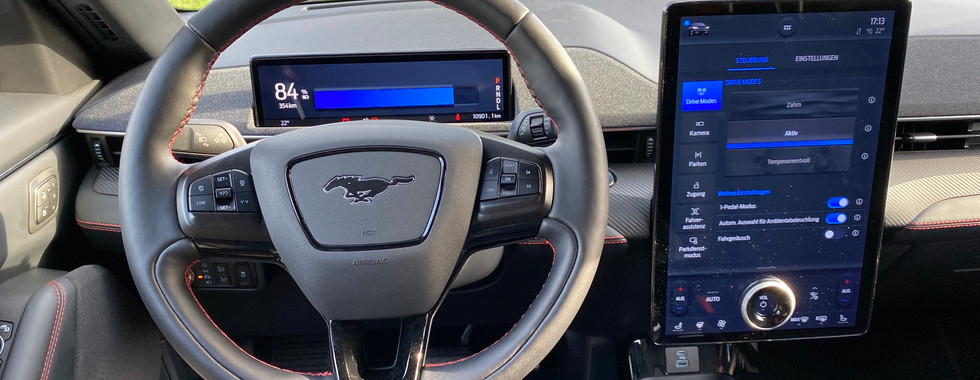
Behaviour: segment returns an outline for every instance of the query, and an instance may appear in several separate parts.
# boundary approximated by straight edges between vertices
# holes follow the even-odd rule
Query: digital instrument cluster
[[[256,124],[261,127],[290,127],[359,120],[400,119],[436,122],[480,122],[509,121],[514,118],[515,105],[510,74],[510,55],[505,51],[413,53],[300,57],[255,57],[250,64],[254,87]]]

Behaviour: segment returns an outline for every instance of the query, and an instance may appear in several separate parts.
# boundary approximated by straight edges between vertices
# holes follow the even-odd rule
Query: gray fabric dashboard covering
[[[974,52],[980,51],[980,36],[931,36],[909,38],[902,98],[899,113],[901,117],[962,115],[980,115],[980,76],[976,75],[979,63],[974,59]],[[603,127],[623,127],[650,126],[655,124],[658,84],[638,73],[645,71],[629,67],[616,58],[595,50],[570,46],[567,51],[581,72],[592,94]],[[224,120],[236,126],[244,136],[277,134],[287,130],[280,128],[255,128],[252,112],[251,80],[246,62],[236,62],[236,66],[215,69],[209,76],[195,117]],[[73,125],[77,129],[123,133],[136,98],[149,70],[151,61],[114,80],[80,111]],[[527,109],[536,107],[523,81],[514,80],[520,109]],[[474,123],[467,126],[486,131],[507,131],[509,123]],[[520,78],[515,65],[513,77]],[[344,51],[320,52],[323,53],[344,53]],[[258,49],[255,54],[266,53]]]
[[[578,48],[568,48],[569,54],[579,68],[594,99],[602,126],[653,126],[656,120],[657,86],[631,69],[609,57],[596,51]],[[285,132],[297,128],[256,127],[252,110],[253,102],[250,72],[247,67],[230,67],[211,70],[195,114],[195,118],[223,120],[235,125],[244,136],[267,136]],[[130,113],[151,65],[145,64],[113,81],[80,111],[73,124],[76,129],[109,132],[123,132],[129,120]],[[516,64],[512,64],[512,75],[520,109],[537,108],[518,70]],[[511,123],[468,123],[467,127],[490,132],[508,131]]]

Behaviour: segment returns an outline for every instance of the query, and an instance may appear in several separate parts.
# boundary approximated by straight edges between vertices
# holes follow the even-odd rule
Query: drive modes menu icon
[[[697,82],[684,82],[682,88],[682,101],[681,110],[685,112],[690,111],[715,111],[721,109],[722,91],[723,81],[699,81]]]

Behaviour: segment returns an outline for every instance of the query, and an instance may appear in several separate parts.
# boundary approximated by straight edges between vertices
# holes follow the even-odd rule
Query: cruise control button
[[[259,211],[257,199],[254,193],[239,193],[236,195],[236,199],[237,207],[239,212],[248,213],[254,213]]]
[[[232,198],[233,196],[232,190],[230,188],[226,188],[222,189],[218,188],[220,189],[216,189],[215,194],[215,198],[220,201],[221,200],[226,200]]]
[[[501,162],[501,169],[503,174],[518,174],[518,161],[509,159],[503,159]]]
[[[215,188],[231,188],[231,176],[230,172],[224,172],[222,173],[213,175],[213,182]]]
[[[215,211],[215,205],[213,196],[209,194],[210,195],[191,196],[189,200],[189,207],[190,211],[194,212],[207,211]]]
[[[250,174],[240,171],[231,171],[231,178],[233,190],[237,193],[248,192],[254,192],[254,188]]]
[[[519,179],[517,185],[518,195],[527,195],[536,194],[540,193],[540,189],[539,180],[535,179]]]
[[[233,198],[231,202],[223,203],[218,203],[214,206],[216,211],[225,212],[233,212],[237,210],[237,205]]]
[[[519,164],[518,179],[540,179],[540,170],[536,164],[524,161],[521,161]]]
[[[190,186],[189,195],[193,196],[206,195],[210,195],[213,190],[213,186],[211,177],[207,176],[194,181]]]
[[[0,339],[5,340],[9,340],[12,335],[14,325],[13,322],[7,321],[0,321]]]
[[[489,181],[490,180],[496,181],[500,175],[500,158],[494,158],[489,161],[486,165],[483,175],[483,180]]]
[[[500,188],[498,182],[495,178],[494,180],[488,180],[484,181],[481,188],[480,201],[497,199],[499,196],[498,192]]]

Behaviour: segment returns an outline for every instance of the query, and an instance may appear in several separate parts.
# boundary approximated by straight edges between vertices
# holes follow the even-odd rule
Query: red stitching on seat
[[[65,305],[65,297],[64,290],[61,284],[57,280],[46,283],[55,290],[57,300],[55,314],[55,318],[53,322],[51,335],[40,379],[45,380],[47,379],[53,366],[53,360],[60,334]]]
[[[198,263],[201,259],[196,259],[185,270],[185,281],[187,288],[195,302],[202,312],[217,330],[237,348],[246,355],[262,364],[275,369],[290,373],[315,376],[332,376],[332,372],[328,371],[319,373],[295,371],[278,367],[263,361],[257,358],[242,348],[223,331],[213,320],[201,304],[195,294],[192,288],[192,277],[191,272],[194,265]]]
[[[104,228],[90,226],[80,225],[80,227],[85,229],[98,231],[116,233],[121,233],[121,230],[119,230]]]
[[[82,220],[77,215],[75,218],[77,224],[82,228],[100,231],[111,232],[121,232],[121,226],[116,224],[102,223]]]
[[[108,223],[104,223],[82,220],[77,216],[75,217],[77,222],[82,223],[93,225],[108,227],[119,228],[121,227],[121,225]]]
[[[442,363],[425,364],[425,368],[439,367],[459,363],[476,356],[493,346],[509,334],[517,324],[516,322],[507,332],[496,341],[485,348],[469,356],[451,361]],[[552,268],[548,273],[546,277],[545,284],[550,276],[551,271],[554,267],[556,253],[553,245],[546,239],[541,239],[541,242],[523,242],[517,244],[526,245],[548,245],[552,251]],[[531,304],[532,305],[540,295],[540,290]],[[520,318],[522,320],[526,312]],[[544,288],[544,284],[542,284],[542,289]]]
[[[620,244],[624,244],[628,242],[624,235],[616,235],[618,236],[613,236],[605,237],[604,245]]]

